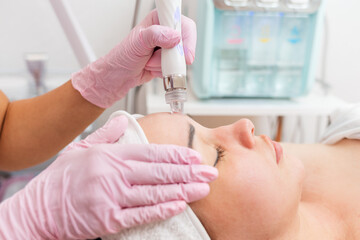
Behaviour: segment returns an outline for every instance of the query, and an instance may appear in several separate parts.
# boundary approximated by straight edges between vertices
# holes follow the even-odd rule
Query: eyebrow
[[[188,141],[188,146],[189,148],[193,148],[193,141],[195,133],[195,129],[193,125],[191,124],[189,124],[189,128]]]

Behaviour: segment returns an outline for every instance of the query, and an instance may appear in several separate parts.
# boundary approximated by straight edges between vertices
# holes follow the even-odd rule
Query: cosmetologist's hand
[[[161,48],[154,52],[155,47],[168,48],[174,47],[179,43],[182,38],[186,62],[188,64],[192,64],[195,54],[196,38],[196,25],[192,20],[182,15],[182,36],[176,31],[168,27],[159,25],[157,10],[153,10],[140,24],[136,26],[122,42],[114,48],[105,56],[90,64],[80,71],[72,75],[72,83],[75,89],[77,89],[86,100],[100,107],[105,108],[110,106],[116,101],[124,97],[130,88],[140,85],[148,81],[157,76],[161,76]]]
[[[0,239],[71,239],[94,238],[98,236],[116,233],[123,229],[157,220],[168,218],[185,210],[186,202],[194,201],[206,196],[209,192],[209,187],[207,183],[217,177],[217,170],[211,167],[200,165],[200,157],[196,152],[190,149],[168,145],[136,145],[114,144],[125,131],[127,124],[127,120],[123,115],[112,119],[103,127],[83,141],[73,144],[63,153],[46,169],[36,177],[22,190],[4,202],[0,206]]]

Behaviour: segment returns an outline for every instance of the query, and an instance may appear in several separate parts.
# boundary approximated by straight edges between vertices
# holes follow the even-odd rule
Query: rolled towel
[[[350,104],[345,107],[340,108],[336,110],[331,114],[330,119],[330,124],[325,130],[321,138],[321,143],[328,144],[333,144],[345,138],[350,139],[360,139],[360,104]]]
[[[124,230],[117,234],[100,237],[104,240],[156,240],[210,240],[210,238],[200,221],[188,205],[186,210],[182,213],[167,220],[147,224]],[[143,117],[140,115],[131,115],[124,111],[116,111],[110,117],[110,119],[116,116],[123,115],[128,118],[128,127],[122,137],[118,141],[119,144],[149,144],[145,134],[136,119]]]

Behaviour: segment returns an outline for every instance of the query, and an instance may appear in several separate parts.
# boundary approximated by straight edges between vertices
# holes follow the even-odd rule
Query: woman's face
[[[191,147],[201,153],[203,163],[214,166],[215,162],[219,172],[219,178],[210,184],[211,193],[205,198],[190,205],[206,228],[212,238],[228,238],[234,237],[238,239],[268,239],[275,238],[283,234],[296,217],[301,194],[303,175],[303,164],[295,158],[287,156],[280,145],[271,141],[267,136],[254,136],[254,125],[247,119],[242,119],[232,124],[213,129],[205,128],[186,116],[178,114],[159,113],[147,116],[138,120],[150,143],[165,144],[173,144]]]

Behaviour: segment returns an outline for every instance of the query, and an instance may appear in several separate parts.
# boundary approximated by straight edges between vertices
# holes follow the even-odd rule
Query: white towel
[[[330,121],[331,121],[330,125],[326,128],[324,133],[321,138],[321,142],[325,144],[333,144],[345,138],[350,139],[360,139],[360,104],[349,104],[348,106],[340,108],[333,112],[330,117]]]
[[[187,206],[186,210],[182,213],[167,220],[147,224],[124,230],[121,233],[100,237],[104,240],[120,240],[124,239],[129,240],[183,240],[210,240],[209,236],[199,220],[189,206]],[[148,144],[148,141],[141,127],[136,120],[138,118],[142,115],[131,115],[123,111],[116,111],[110,117],[110,119],[116,116],[125,115],[128,119],[128,127],[123,136],[119,139],[118,143],[123,144],[127,143],[132,144],[143,143]]]

